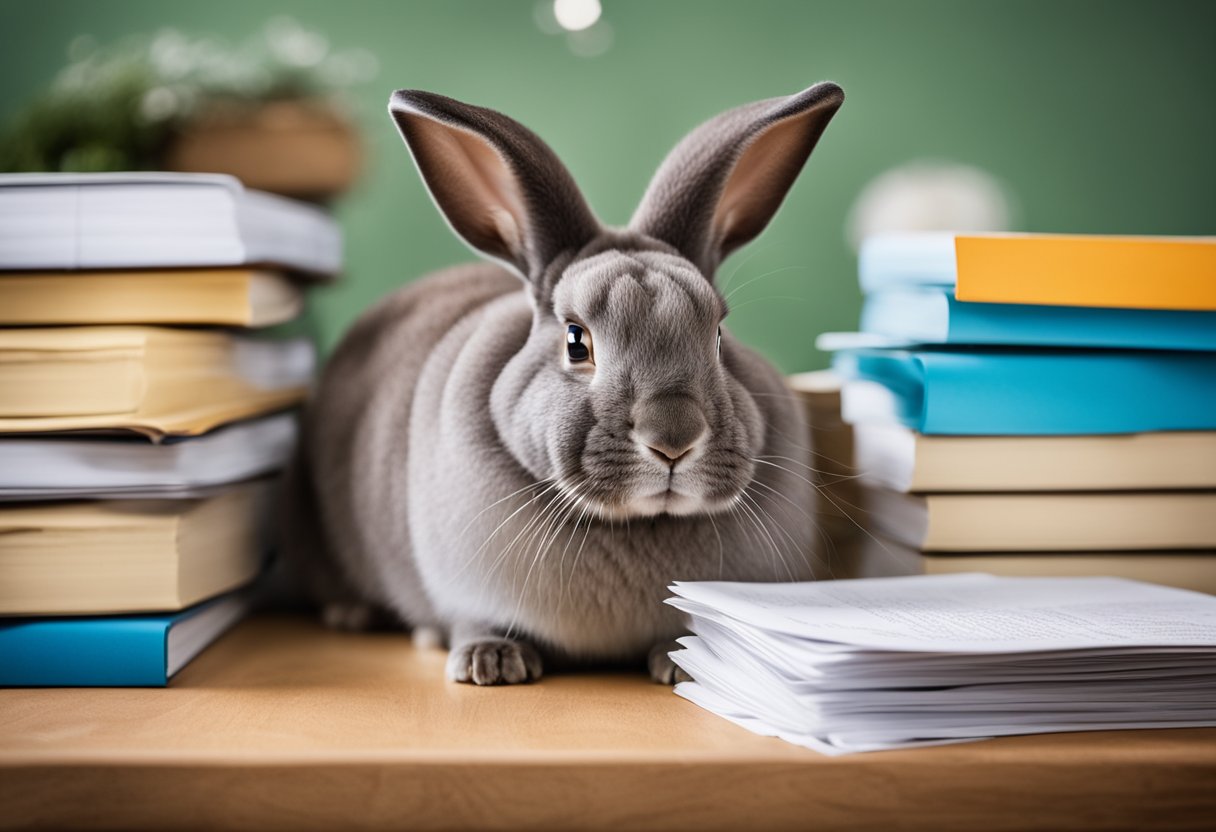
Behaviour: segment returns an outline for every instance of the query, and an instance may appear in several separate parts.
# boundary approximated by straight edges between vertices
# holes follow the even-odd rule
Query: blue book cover
[[[959,302],[945,286],[879,290],[866,296],[862,312],[861,331],[915,344],[1042,346],[1193,350],[1216,350],[1216,312],[977,303]]]
[[[962,435],[1061,435],[1130,433],[1177,430],[1216,430],[1216,353],[1105,350],[951,350],[925,348],[910,350],[859,349],[840,351],[833,364],[844,376],[877,382],[892,392],[899,422],[924,434]]]
[[[236,592],[175,613],[93,617],[0,619],[0,686],[131,687],[165,686],[174,674],[242,617],[248,607],[248,593]]]

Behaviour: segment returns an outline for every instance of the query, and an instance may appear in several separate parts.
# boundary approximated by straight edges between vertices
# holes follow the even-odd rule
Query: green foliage
[[[128,39],[102,48],[86,36],[75,39],[69,49],[70,61],[44,93],[14,117],[0,136],[0,171],[111,171],[156,169],[171,138],[201,112],[218,103],[253,107],[271,100],[335,97],[351,86],[371,80],[377,72],[377,61],[367,50],[332,51],[326,38],[287,18],[276,18],[258,35],[235,49],[209,37],[191,37],[169,29],[152,36]]]

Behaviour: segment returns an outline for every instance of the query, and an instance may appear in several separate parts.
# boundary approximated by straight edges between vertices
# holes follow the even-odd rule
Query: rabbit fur
[[[816,538],[805,417],[775,368],[721,327],[727,305],[712,281],[722,259],[765,229],[844,96],[834,83],[820,83],[797,94],[732,109],[694,130],[662,163],[628,227],[606,228],[591,212],[564,166],[538,136],[500,113],[421,91],[396,91],[388,107],[431,195],[455,233],[490,262],[453,267],[402,288],[379,302],[354,325],[329,362],[305,413],[301,444],[288,474],[283,546],[303,563],[334,624],[362,625],[369,606],[389,610],[411,627],[438,630],[449,646],[448,678],[484,685],[539,679],[543,662],[628,662],[649,659],[652,676],[670,683],[676,672],[665,652],[683,629],[680,615],[662,602],[672,580],[776,581],[814,578]],[[572,323],[581,331],[590,358],[576,362],[568,345]]]

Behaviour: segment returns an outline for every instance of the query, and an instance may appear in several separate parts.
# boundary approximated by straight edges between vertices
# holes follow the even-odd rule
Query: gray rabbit
[[[431,194],[456,235],[491,262],[450,268],[394,292],[361,317],[332,357],[305,416],[303,441],[288,476],[284,549],[307,562],[331,625],[359,627],[376,607],[448,642],[448,678],[483,685],[535,681],[545,662],[632,662],[648,656],[651,676],[669,684],[678,673],[666,655],[682,626],[678,614],[662,603],[670,580],[804,580],[812,578],[816,537],[804,418],[778,371],[721,326],[728,307],[713,281],[721,260],[759,234],[770,221],[844,97],[838,85],[823,82],[797,94],[732,109],[691,132],[662,164],[627,228],[607,228],[593,215],[563,164],[534,133],[502,114],[421,91],[397,90],[388,107]]]

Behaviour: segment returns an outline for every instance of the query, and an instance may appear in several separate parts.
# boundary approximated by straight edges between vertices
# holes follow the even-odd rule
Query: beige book
[[[863,536],[851,547],[839,554],[833,564],[836,578],[862,578],[980,572],[1006,577],[1067,577],[1108,576],[1136,580],[1216,595],[1216,551],[1088,552],[986,553],[929,554],[887,539]]]
[[[821,530],[834,542],[847,540],[857,533],[858,480],[855,465],[854,427],[843,421],[841,414],[843,378],[829,370],[798,373],[787,377],[786,382],[802,403],[808,424],[806,443],[808,464],[812,467],[809,478],[817,484],[815,514]]]
[[[198,324],[261,327],[281,323],[295,318],[303,308],[303,291],[284,275],[272,271],[241,269],[186,269],[95,272],[0,273],[0,325],[125,324]]]
[[[1031,494],[947,494],[909,495],[878,487],[863,488],[863,502],[867,524],[882,535],[918,549],[931,552],[1070,551],[1190,549],[1216,549],[1216,492],[1135,492]]]
[[[1099,436],[927,436],[898,425],[858,424],[853,427],[857,469],[863,479],[899,491],[917,492],[1143,490],[1216,488],[1216,432],[1168,432]]]
[[[178,610],[251,581],[258,572],[264,552],[267,486],[264,481],[235,487],[217,496],[195,500],[144,500],[52,503],[32,506],[12,505],[0,508],[0,615],[53,615],[123,613]]]
[[[132,430],[156,437],[171,433],[191,436],[226,422],[250,417],[291,406],[303,398],[313,369],[312,349],[306,341],[271,341],[250,339],[215,330],[190,330],[146,327],[67,327],[0,330],[0,434],[79,430]]]

